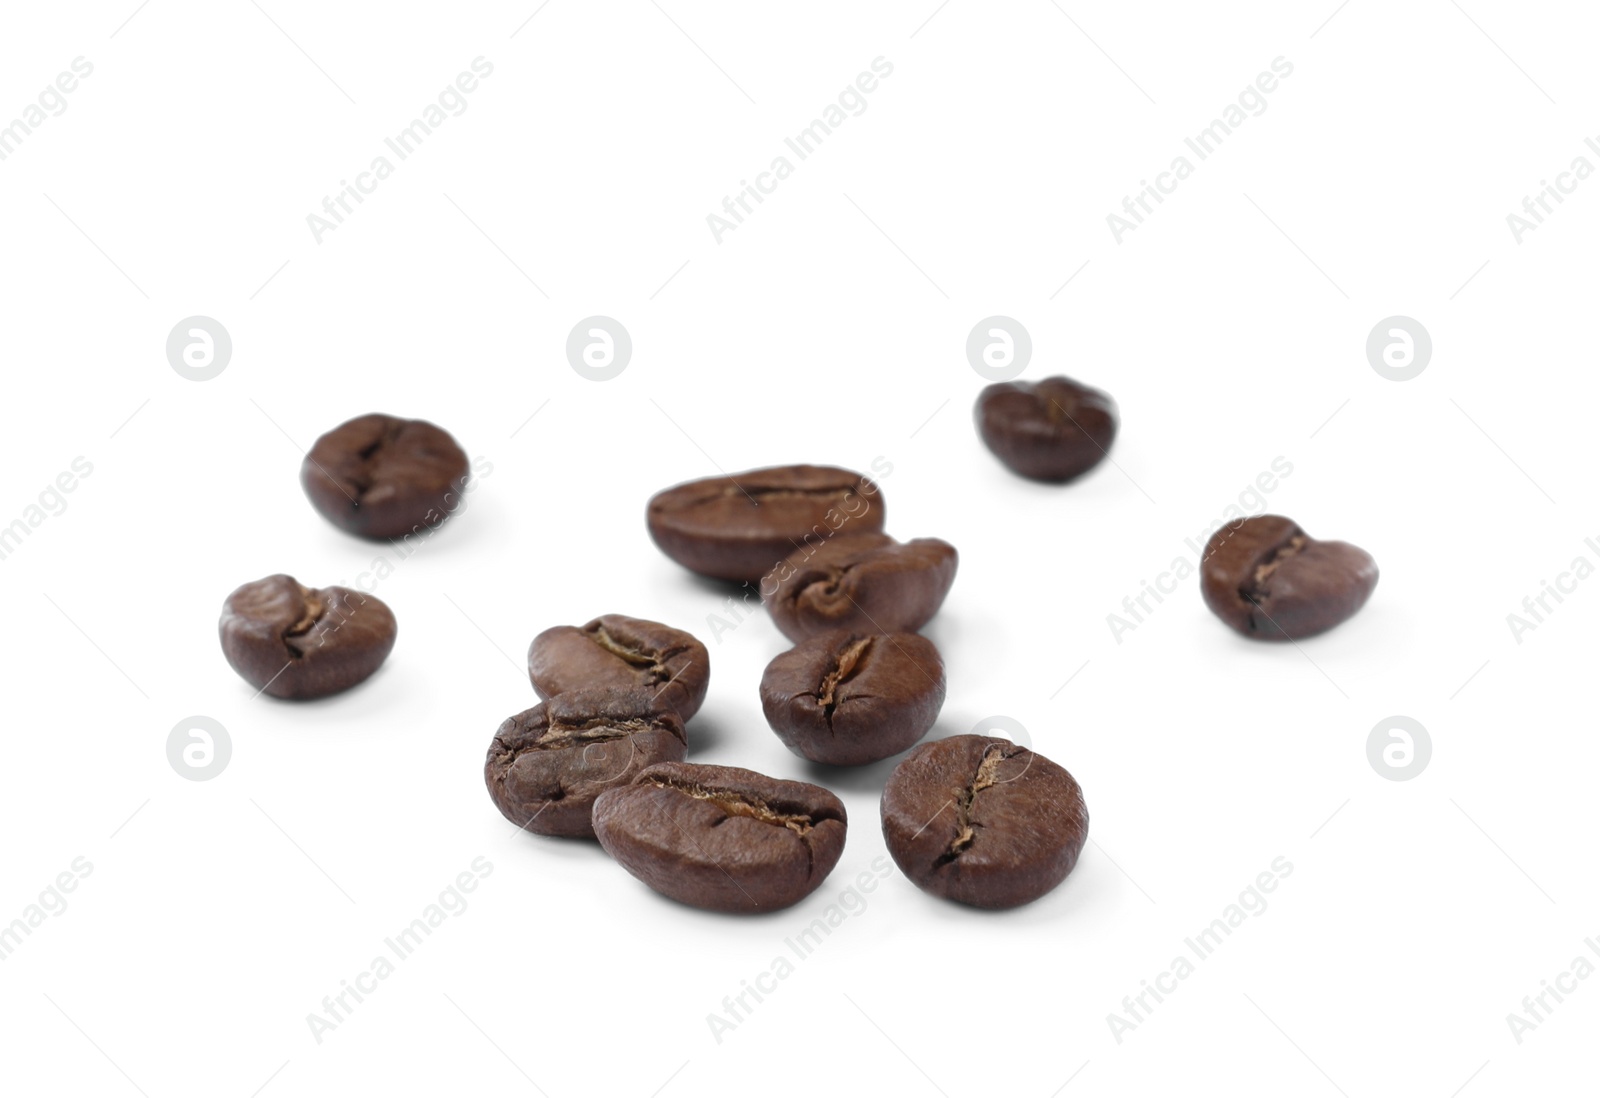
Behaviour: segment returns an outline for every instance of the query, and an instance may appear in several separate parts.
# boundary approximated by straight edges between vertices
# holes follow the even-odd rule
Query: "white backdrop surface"
[[[1564,1095],[1592,1090],[1600,999],[1592,683],[1600,524],[1592,493],[1594,244],[1600,212],[1595,13],[1573,3],[1096,5],[1074,2],[746,5],[660,1],[359,5],[127,2],[8,7],[0,54],[1,171],[5,393],[0,484],[7,736],[0,786],[0,926],[0,1025],[7,1092],[175,1095],[401,1093],[685,1094],[717,1088],[851,1094]],[[685,479],[792,461],[881,468],[891,533],[957,544],[961,572],[929,634],[949,667],[939,737],[1008,715],[1084,785],[1093,840],[1061,889],[1009,914],[970,911],[922,894],[886,862],[876,802],[892,762],[836,773],[792,757],[764,725],[755,688],[782,636],[655,551],[642,520],[651,493]],[[852,824],[841,865],[801,906],[758,919],[708,915],[656,897],[591,845],[514,834],[484,793],[481,759],[498,722],[534,702],[521,657],[536,631],[611,611],[687,627],[711,648],[711,695],[690,729],[692,758],[822,782],[845,798]],[[1278,512],[1372,552],[1383,574],[1369,607],[1332,634],[1278,648],[1236,638],[1203,608],[1194,576],[1130,612],[1232,509]],[[220,657],[215,617],[233,586],[281,570],[313,584],[355,583],[382,555],[393,568],[375,587],[401,621],[393,657],[360,689],[310,705],[258,699]],[[411,558],[343,535],[314,514],[296,484],[302,448],[339,421],[370,410],[434,419],[481,462],[472,504]],[[1112,462],[1065,488],[1017,480],[976,439],[968,332],[998,314],[1030,333],[1029,380],[1062,372],[1113,393],[1123,416]],[[618,377],[596,383],[568,364],[568,332],[596,314],[625,326],[633,355]],[[167,361],[168,333],[197,315],[227,330],[232,355],[211,381],[185,379]],[[232,756],[205,782],[168,762],[168,733],[194,715],[225,727]],[[1399,382],[1369,362],[1368,333],[1395,316],[1429,333],[1427,367]],[[1369,739],[1398,715],[1425,727],[1432,754],[1408,781],[1369,758]],[[438,903],[443,922],[382,980],[367,977],[393,936]],[[1203,958],[1185,944],[1233,906],[1240,924]],[[789,145],[833,104],[840,113],[803,159]]]

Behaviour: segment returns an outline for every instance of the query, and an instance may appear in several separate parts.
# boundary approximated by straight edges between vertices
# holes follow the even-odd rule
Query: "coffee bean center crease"
[[[775,826],[783,826],[803,837],[813,829],[815,822],[809,814],[791,814],[777,811],[760,798],[731,790],[708,788],[695,783],[652,776],[640,783],[671,790],[699,800],[710,802],[723,810],[728,815],[711,826],[719,826],[728,819],[737,816],[747,817]]]
[[[999,783],[995,773],[1002,762],[1021,753],[1022,749],[1017,747],[1007,755],[1004,744],[992,743],[985,749],[972,783],[956,798],[957,832],[949,847],[935,862],[936,869],[953,862],[971,846],[981,825],[971,819],[974,802],[978,794]]]

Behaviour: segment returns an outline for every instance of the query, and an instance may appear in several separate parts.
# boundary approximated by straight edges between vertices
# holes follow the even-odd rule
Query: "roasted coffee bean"
[[[1226,525],[1207,541],[1200,585],[1207,606],[1232,629],[1248,637],[1263,640],[1291,640],[1328,630],[1355,614],[1367,601],[1379,580],[1376,561],[1362,549],[1344,542],[1314,540],[1289,518],[1263,514]]]
[[[1014,382],[991,385],[980,392],[974,414],[983,443],[1007,466],[1022,476],[1047,481],[1067,481],[1095,467],[1110,450],[1118,427],[1116,405],[1110,396],[1065,377],[1053,377],[1034,383]]]
[[[545,698],[581,688],[641,688],[675,710],[685,722],[698,711],[706,695],[709,678],[709,658],[706,648],[689,633],[655,622],[618,615],[603,615],[582,627],[556,626],[537,635],[527,652],[530,677],[538,696]]]
[[[1065,769],[1042,756],[1001,738],[964,735],[927,743],[913,750],[890,775],[881,803],[884,836],[893,859],[911,881],[935,895],[982,908],[1008,908],[1031,902],[1055,888],[1072,870],[1088,835],[1089,815],[1079,785]]]
[[[301,470],[302,487],[322,515],[347,532],[372,539],[394,538],[436,527],[460,507],[469,473],[467,456],[448,433],[429,422],[372,414],[352,419],[320,437],[307,454]]]
[[[942,659],[931,641],[915,633],[868,634],[839,631],[812,636],[770,662],[761,681],[760,696],[767,721],[788,748],[811,761],[834,765],[861,765],[889,757],[912,746],[933,726],[945,698],[946,682]]]
[[[370,677],[384,661],[395,643],[398,625],[389,607],[373,596],[343,587],[310,589],[288,575],[278,574],[240,586],[226,600],[218,627],[224,655],[237,673],[258,690],[279,698],[308,700],[344,691]]]
[[[627,783],[652,764],[683,759],[687,751],[685,729],[676,711],[653,700],[651,691],[640,689],[593,689],[563,693],[506,720],[497,731],[485,761],[485,779],[491,798],[504,816],[520,828],[545,836],[593,837],[592,808],[602,792]]]
[[[818,546],[802,548],[785,559],[761,585],[761,595],[777,627],[792,640],[801,640],[821,632],[837,629],[878,632],[913,632],[928,622],[940,608],[955,577],[959,557],[954,547],[939,539],[919,538],[902,544],[884,534],[839,534]]]
[[[629,785],[605,791],[594,806],[594,829],[601,844],[622,867],[656,891],[685,904],[723,912],[756,913],[784,908],[811,894],[837,863],[845,845],[846,811],[837,796],[814,784],[780,780],[740,768],[665,762],[642,771]]]
[[[885,524],[882,491],[867,477],[839,468],[798,465],[768,468],[685,483],[658,493],[648,502],[647,521],[652,539],[668,557],[697,573],[719,579],[755,582],[809,539],[814,543],[847,526],[850,531],[880,532]]]

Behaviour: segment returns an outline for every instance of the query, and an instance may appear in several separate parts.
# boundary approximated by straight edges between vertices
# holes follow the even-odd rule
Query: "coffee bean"
[[[218,627],[225,657],[237,673],[258,690],[282,699],[312,699],[338,693],[364,681],[378,669],[392,649],[397,635],[396,619],[388,606],[373,596],[342,587],[310,589],[288,575],[278,574],[240,586],[226,600]]]
[[[815,890],[839,860],[846,840],[846,811],[837,796],[814,784],[780,780],[740,768],[682,763],[665,763],[643,770],[631,784],[604,792],[594,806],[594,830],[602,846],[630,873],[655,890],[684,904],[718,911],[748,913],[771,911],[794,904]]]
[[[983,443],[1005,464],[1021,476],[1047,481],[1067,481],[1097,466],[1111,448],[1118,427],[1116,405],[1110,396],[1065,377],[1053,377],[1034,383],[1019,382],[990,385],[981,392],[974,410]]]
[[[862,632],[912,632],[927,624],[942,604],[957,572],[958,555],[954,547],[939,539],[919,538],[903,544],[884,534],[840,534],[815,547],[804,548],[787,557],[762,583],[761,593],[775,624],[788,638],[798,641],[821,632],[842,628]]]
[[[491,798],[504,816],[518,827],[546,836],[593,837],[591,815],[596,798],[607,790],[627,783],[652,764],[683,759],[687,751],[685,729],[676,711],[653,700],[651,691],[640,689],[593,689],[563,693],[506,720],[498,729],[486,757],[484,773]]]
[[[880,532],[885,524],[882,491],[868,478],[840,468],[798,465],[768,468],[685,483],[658,493],[648,502],[647,521],[652,539],[668,557],[697,573],[719,579],[756,582],[776,564],[805,543],[818,541],[847,526],[851,531]]]
[[[320,437],[307,454],[301,470],[302,485],[316,509],[337,526],[351,534],[374,539],[394,538],[436,527],[461,505],[463,489],[469,476],[467,456],[448,433],[429,422],[372,414],[352,419]]]
[[[1208,540],[1202,565],[1201,590],[1207,606],[1235,631],[1257,640],[1285,640],[1301,638],[1330,629],[1355,614],[1367,601],[1379,580],[1376,561],[1362,549],[1344,542],[1314,540],[1289,518],[1263,514],[1223,526]]]
[[[943,662],[933,643],[914,632],[879,635],[838,631],[812,636],[768,663],[759,689],[767,722],[791,751],[818,763],[846,766],[860,765],[883,759],[909,748],[933,726],[944,700],[946,685]]]
[[[1088,835],[1089,815],[1079,785],[1065,769],[1042,756],[1001,738],[964,735],[927,743],[913,750],[890,775],[881,803],[883,831],[889,851],[903,873],[918,886],[938,896],[983,908],[1008,908],[1031,902],[1055,888],[1072,870]]]
[[[685,722],[698,711],[706,695],[709,678],[709,658],[706,648],[689,633],[655,622],[618,615],[603,615],[582,627],[556,626],[537,635],[527,652],[530,677],[537,693],[542,699],[580,688],[641,688],[675,710]]]

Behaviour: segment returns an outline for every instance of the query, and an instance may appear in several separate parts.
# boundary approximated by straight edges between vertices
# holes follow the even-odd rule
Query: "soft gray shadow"
[[[743,601],[753,608],[759,608],[761,604],[759,582],[723,580],[705,576],[685,570],[683,574],[686,576],[689,586],[714,597],[719,601],[731,597],[737,602]]]
[[[691,761],[699,753],[714,751],[728,743],[730,739],[729,730],[722,720],[716,717],[708,717],[703,709],[686,723],[689,753]]]
[[[880,795],[890,774],[903,757],[903,753],[877,762],[858,766],[835,766],[801,759],[801,767],[805,774],[805,780],[833,791],[840,791],[863,795]]]
[[[837,766],[802,760],[801,765],[807,776],[807,780],[831,790],[842,790],[854,794],[879,796],[893,771],[910,752],[927,743],[965,733],[967,729],[957,727],[941,717],[924,737],[904,751],[885,759],[859,766]]]

